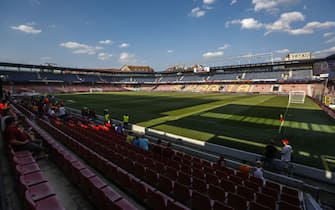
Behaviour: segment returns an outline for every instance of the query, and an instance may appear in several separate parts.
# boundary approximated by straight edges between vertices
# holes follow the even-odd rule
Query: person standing
[[[270,168],[272,164],[274,158],[275,158],[278,151],[279,150],[275,147],[274,142],[272,139],[268,145],[266,145],[264,154],[265,158],[264,161],[264,165],[265,167],[269,167]]]
[[[289,145],[289,141],[287,139],[283,139],[282,142],[283,146],[281,152],[281,156],[282,168],[284,173],[288,174],[288,173],[289,164],[291,160],[292,150],[293,152],[292,147],[293,146]]]
[[[123,127],[126,129],[128,129],[129,115],[128,114],[124,114],[123,117]]]

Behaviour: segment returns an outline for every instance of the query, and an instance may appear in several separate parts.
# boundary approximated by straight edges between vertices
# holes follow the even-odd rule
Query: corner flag
[[[279,118],[280,117],[279,119],[280,123],[278,132],[281,133],[282,126],[284,125],[284,119],[283,114],[280,114]]]
[[[280,114],[280,120],[279,118],[280,122],[281,123],[285,120],[283,118],[283,114]]]

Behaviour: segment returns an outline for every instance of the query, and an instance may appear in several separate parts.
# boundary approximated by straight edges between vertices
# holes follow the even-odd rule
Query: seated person
[[[217,162],[218,165],[222,167],[225,167],[226,166],[226,162],[223,155],[221,155]]]
[[[33,142],[31,138],[31,136],[26,133],[21,131],[17,126],[17,122],[15,118],[13,117],[8,117],[5,122],[6,126],[4,133],[4,140],[12,146],[14,150],[26,150],[30,151],[35,155],[40,155],[43,149],[39,144]]]
[[[243,164],[239,167],[240,171],[241,172],[247,174],[251,173],[250,172],[250,168],[247,164],[247,161],[243,160],[242,163]]]
[[[256,166],[253,172],[253,176],[258,178],[264,180],[263,173],[262,162],[260,161],[256,161]]]
[[[146,151],[150,150],[149,149],[149,140],[146,138],[145,137],[143,134],[139,140],[139,147]]]
[[[137,134],[133,140],[133,145],[137,147],[140,147],[139,140],[140,140],[138,135]]]

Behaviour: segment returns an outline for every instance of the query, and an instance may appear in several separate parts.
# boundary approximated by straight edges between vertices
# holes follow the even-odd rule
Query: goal
[[[92,93],[93,92],[103,92],[103,89],[101,88],[91,88],[88,90]]]
[[[297,103],[301,104],[304,103],[306,94],[305,91],[290,91],[289,94],[289,103]]]

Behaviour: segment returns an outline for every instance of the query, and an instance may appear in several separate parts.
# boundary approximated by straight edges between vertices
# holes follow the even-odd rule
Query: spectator
[[[265,148],[264,156],[265,156],[264,162],[264,166],[267,167],[271,167],[273,160],[276,156],[278,150],[277,149],[274,144],[274,142],[272,139],[270,142]]]
[[[250,172],[250,168],[247,164],[247,161],[243,160],[242,163],[242,164],[239,168],[240,172],[244,173],[245,174],[249,174]]]
[[[123,127],[126,129],[128,129],[129,115],[128,114],[124,114],[123,117]]]
[[[149,140],[146,138],[145,137],[143,134],[139,140],[139,144],[140,148],[141,148],[146,151],[150,150],[149,149]]]
[[[31,151],[35,155],[39,155],[42,151],[42,147],[32,141],[31,137],[27,134],[19,130],[16,123],[17,122],[14,117],[10,117],[5,120],[6,125],[6,128],[4,132],[4,138],[6,142],[10,144],[13,148],[15,150],[27,150]]]
[[[66,110],[63,104],[61,104],[58,110],[58,117],[62,118],[66,117],[66,114],[67,116]]]
[[[263,174],[262,163],[262,162],[258,160],[257,162],[256,160],[256,165],[253,172],[253,176],[261,179],[264,180]]]
[[[162,142],[161,139],[158,139],[156,142],[156,144],[153,144],[149,145],[153,147],[152,148],[151,150],[156,154],[159,156],[161,156],[162,152],[161,143]]]
[[[292,148],[290,144],[289,146],[289,141],[287,139],[283,139],[282,142],[283,146],[281,152],[281,159],[283,172],[287,174],[288,172],[289,164],[291,160]]]
[[[90,109],[89,112],[89,118],[93,120],[94,122],[96,118],[96,114],[94,110],[95,109]]]
[[[126,131],[125,134],[127,135],[126,140],[127,143],[131,144],[134,140],[133,132],[131,131]]]
[[[226,167],[226,163],[225,159],[223,155],[220,155],[220,157],[217,161],[217,164],[222,167]]]
[[[105,109],[104,112],[104,117],[105,123],[111,123],[111,114],[110,114],[108,109]]]
[[[133,140],[133,145],[137,147],[140,147],[140,139],[138,135],[137,134]]]
[[[119,124],[115,126],[115,131],[118,133],[122,133],[122,127],[120,123]]]

